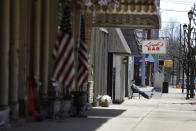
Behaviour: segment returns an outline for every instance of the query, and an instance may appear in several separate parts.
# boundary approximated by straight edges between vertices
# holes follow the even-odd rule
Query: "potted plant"
[[[104,107],[109,107],[109,105],[111,101],[111,97],[107,95],[105,95],[101,97],[100,102],[101,106]]]

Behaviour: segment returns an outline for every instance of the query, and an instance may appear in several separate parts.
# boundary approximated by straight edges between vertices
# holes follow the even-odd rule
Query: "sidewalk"
[[[27,122],[13,126],[7,131],[68,131],[76,131],[80,130],[85,131],[96,131],[94,130],[101,131],[186,131],[184,130],[192,131],[196,131],[196,110],[195,99],[189,100],[185,100],[186,94],[181,94],[180,90],[176,89],[170,88],[168,94],[164,94],[159,98],[153,98],[149,100],[145,99],[141,97],[141,99],[136,98],[127,100],[122,104],[113,104],[108,107],[96,107],[91,110],[87,112],[89,118],[67,118],[61,121],[48,120],[43,122]]]

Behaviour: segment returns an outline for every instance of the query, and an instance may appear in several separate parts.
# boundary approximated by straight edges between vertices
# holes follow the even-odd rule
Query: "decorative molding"
[[[161,28],[161,22],[159,10],[157,8],[156,1],[158,0],[119,0],[120,4],[121,5],[117,8],[110,9],[109,6],[102,6],[98,4],[93,4],[92,6],[88,7],[82,7],[82,10],[86,12],[87,13],[89,18],[87,19],[92,22],[90,22],[92,27],[109,27],[132,28],[137,29],[141,28],[148,29],[157,29]],[[98,2],[96,1],[98,0],[90,0],[94,3]]]

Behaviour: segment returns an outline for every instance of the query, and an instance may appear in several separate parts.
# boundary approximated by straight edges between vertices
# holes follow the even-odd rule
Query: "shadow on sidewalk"
[[[93,109],[87,113],[89,117],[115,117],[121,114],[125,111],[127,110],[112,109],[106,109],[108,108],[103,109],[97,108],[95,108]]]
[[[105,109],[98,108],[94,108],[91,110],[86,112],[88,116],[87,118],[74,117],[70,117],[60,121],[50,120],[46,120],[42,122],[26,122],[22,125],[19,127],[12,127],[7,131],[44,131],[42,130],[49,131],[75,131],[79,130],[88,131],[93,131],[97,129],[107,122],[109,120],[114,117],[116,117],[120,115],[127,110],[112,109],[104,108]]]

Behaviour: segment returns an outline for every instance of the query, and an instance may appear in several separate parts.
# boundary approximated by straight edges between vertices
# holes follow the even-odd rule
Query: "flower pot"
[[[93,103],[94,108],[95,107],[98,107],[99,105],[99,101],[96,101],[96,99]]]
[[[102,102],[101,105],[103,107],[109,107],[109,102]]]

